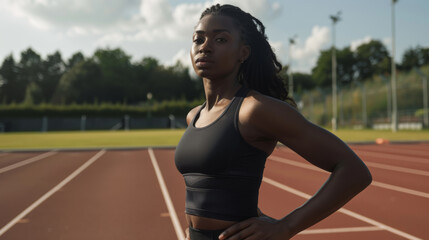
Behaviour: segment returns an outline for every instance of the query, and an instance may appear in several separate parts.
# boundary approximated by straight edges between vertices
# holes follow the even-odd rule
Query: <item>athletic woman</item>
[[[183,174],[186,186],[186,217],[189,227],[186,232],[187,238],[192,240],[223,239],[234,240],[289,239],[301,231],[311,226],[339,209],[357,194],[371,183],[371,175],[366,166],[345,143],[329,132],[309,122],[295,109],[293,100],[289,97],[281,78],[277,74],[282,69],[267,40],[264,25],[253,16],[232,5],[214,5],[203,12],[193,34],[191,57],[194,70],[203,80],[206,100],[204,104],[191,110],[187,116],[188,127],[176,149],[175,162],[179,171]],[[273,151],[278,142],[287,146],[316,166],[330,172],[330,177],[315,195],[303,205],[280,219],[274,219],[262,213],[258,207],[258,193],[261,182],[266,159]]]

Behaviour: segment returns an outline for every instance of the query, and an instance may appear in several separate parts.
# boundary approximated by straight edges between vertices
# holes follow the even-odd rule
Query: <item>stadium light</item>
[[[297,37],[297,35],[293,35],[295,36],[291,38],[289,38],[289,64],[288,69],[289,75],[289,79],[288,83],[289,87],[289,93],[292,98],[294,95],[293,84],[293,80],[292,67],[292,60],[291,53],[292,45],[295,44],[295,40]]]
[[[332,56],[332,97],[333,109],[332,126],[332,130],[335,131],[337,130],[337,89],[336,68],[337,67],[336,60],[335,39],[335,26],[338,21],[340,21],[340,16],[341,12],[340,11],[335,15],[330,15],[330,17],[332,21],[333,35]]]
[[[395,14],[394,7],[397,0],[392,0],[391,3],[391,7],[392,39],[392,51],[391,72],[391,77],[392,97],[392,131],[395,132],[398,130],[398,121],[397,104],[396,83],[396,74],[395,53]]]

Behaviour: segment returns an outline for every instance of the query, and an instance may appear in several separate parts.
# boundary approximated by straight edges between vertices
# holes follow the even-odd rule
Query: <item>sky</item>
[[[321,50],[326,50],[333,45],[333,26],[330,17],[340,12],[340,20],[335,26],[335,44],[337,48],[350,47],[354,49],[361,44],[374,40],[382,41],[391,53],[392,47],[392,0],[228,0],[199,0],[32,0],[0,0],[0,62],[11,53],[18,62],[21,52],[30,47],[44,58],[56,51],[60,51],[64,60],[68,60],[75,52],[81,52],[87,57],[91,57],[97,48],[121,48],[136,62],[145,57],[154,57],[164,65],[174,65],[178,60],[187,66],[191,65],[189,54],[192,34],[202,11],[215,3],[236,5],[259,19],[264,23],[269,41],[282,65],[291,64],[292,71],[297,72],[310,73],[315,64]],[[400,63],[404,50],[418,46],[429,47],[429,0],[398,0],[394,7],[395,23],[396,62]],[[295,44],[289,46],[289,39],[295,37]]]

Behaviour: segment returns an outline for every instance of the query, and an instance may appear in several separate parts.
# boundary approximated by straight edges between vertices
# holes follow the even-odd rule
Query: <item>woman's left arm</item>
[[[341,140],[331,133],[307,121],[301,114],[288,104],[278,100],[257,94],[246,99],[246,104],[242,107],[245,112],[243,120],[262,138],[279,141],[293,150],[314,165],[331,173],[329,178],[314,196],[301,206],[277,222],[271,224],[274,235],[265,239],[287,239],[325,218],[340,208],[371,183],[372,179],[369,170],[356,154]],[[225,235],[232,240],[241,238],[233,238],[244,229],[249,232],[249,226],[264,228],[270,228],[270,224],[265,223],[257,224],[260,220],[256,218],[239,223],[226,230]]]

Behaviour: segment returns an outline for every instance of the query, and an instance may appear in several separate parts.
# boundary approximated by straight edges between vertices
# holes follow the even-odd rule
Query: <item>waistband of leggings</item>
[[[202,234],[208,236],[214,236],[218,237],[225,229],[210,230],[198,229],[194,228],[190,226],[189,225],[189,229],[190,233],[192,231],[196,233]]]

